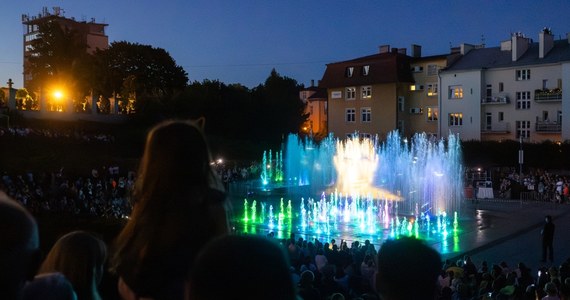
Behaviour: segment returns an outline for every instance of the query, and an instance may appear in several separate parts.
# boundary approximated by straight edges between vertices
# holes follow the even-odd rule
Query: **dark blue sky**
[[[22,14],[38,15],[43,7],[62,7],[66,17],[108,23],[107,32],[110,42],[123,40],[163,48],[188,72],[190,80],[217,79],[227,84],[239,83],[252,88],[264,82],[273,67],[282,75],[290,77],[306,85],[321,78],[327,63],[355,58],[376,53],[380,44],[409,49],[411,44],[421,44],[423,56],[449,53],[449,47],[463,43],[480,44],[483,38],[488,47],[494,47],[510,37],[511,32],[521,32],[536,41],[540,30],[546,26],[551,28],[556,37],[566,38],[566,33],[570,31],[570,0],[487,0],[450,0],[446,1],[432,0],[413,1],[399,0],[336,1],[331,0],[146,0],[19,0],[3,6],[0,12],[0,38],[0,85],[4,86],[8,78],[12,78],[19,89],[22,84]]]

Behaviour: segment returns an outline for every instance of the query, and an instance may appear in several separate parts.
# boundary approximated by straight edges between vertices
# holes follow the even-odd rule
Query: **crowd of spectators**
[[[118,167],[95,169],[89,174],[76,175],[67,173],[63,168],[50,172],[28,172],[21,174],[13,174],[3,173],[0,182],[0,190],[4,191],[12,198],[19,202],[35,215],[44,213],[91,216],[103,218],[122,218],[128,216],[130,211],[129,199],[135,176],[133,172],[120,173]]]
[[[531,195],[531,199],[545,202],[568,203],[570,202],[570,177],[560,174],[553,173],[546,170],[537,169],[526,173],[519,173],[513,168],[508,172],[501,175],[499,189],[499,196],[502,198],[508,198],[512,187],[515,183],[522,186],[522,192],[526,192]]]
[[[8,128],[0,128],[0,137],[4,136],[19,137],[40,137],[51,138],[72,139],[80,141],[89,142],[110,143],[114,142],[115,138],[112,134],[98,133],[90,133],[80,130],[58,130],[43,128],[43,129],[26,127],[10,127]]]
[[[291,275],[298,288],[298,292],[302,299],[330,299],[334,295],[342,295],[343,299],[379,299],[377,295],[378,250],[368,240],[363,243],[355,241],[349,245],[344,241],[338,243],[333,239],[329,241],[307,240],[293,235],[288,239],[284,239],[279,241],[289,255],[291,266]],[[442,262],[434,299],[542,299],[550,290],[563,299],[570,299],[570,257],[559,266],[542,267],[538,270],[531,270],[522,262],[514,263],[513,267],[505,261],[501,261],[489,263],[485,260],[478,262],[473,261],[469,255],[456,261],[446,260]],[[409,281],[413,280],[414,269],[409,269]],[[271,233],[267,238],[274,239]]]
[[[88,174],[69,174],[64,168],[50,172],[31,172],[16,174],[3,173],[0,182],[0,190],[5,192],[35,215],[44,213],[82,215],[104,218],[125,218],[132,215],[131,192],[135,186],[136,173],[113,166],[94,169]],[[396,270],[380,270],[379,253],[383,249],[378,249],[367,240],[363,242],[353,241],[350,245],[343,240],[320,241],[316,239],[308,240],[293,234],[287,239],[278,240],[271,234],[266,238],[275,241],[287,255],[289,272],[298,297],[302,299],[379,299],[379,271],[384,272],[384,278]],[[505,261],[489,264],[482,260],[479,267],[467,256],[459,260],[441,262],[440,275],[434,287],[434,298],[441,299],[541,299],[549,295],[570,299],[570,259],[559,266],[552,266],[538,270],[531,270],[522,263],[511,269]],[[542,170],[524,175],[521,179],[516,172],[511,172],[502,179],[501,190],[508,189],[511,181],[522,182],[526,189],[537,192],[542,200],[568,201],[568,182],[566,177],[553,175]],[[212,161],[212,168],[226,183],[236,180],[250,179],[257,174],[256,166],[244,167],[232,167]],[[23,128],[2,133],[24,138],[32,134],[50,137],[77,138],[90,141],[77,132],[61,135],[49,131],[36,131]],[[164,227],[150,226],[149,231],[155,235],[158,241],[164,238],[164,232],[155,233],[155,229]],[[416,269],[411,268],[407,271],[412,278]],[[156,197],[159,206],[163,198]],[[175,226],[179,228],[189,228],[193,226]],[[153,218],[140,218],[143,222]],[[154,277],[162,274],[150,272]],[[180,220],[193,219],[182,216]],[[537,277],[533,275],[535,271],[540,271]],[[148,158],[149,164],[156,161]],[[161,194],[167,189],[158,189]],[[175,232],[173,227],[166,232]],[[148,170],[159,170],[158,166]],[[172,220],[168,220],[163,224],[169,224]],[[203,203],[197,202],[194,208]],[[134,269],[133,274],[141,273]],[[178,183],[178,187],[187,187]],[[140,284],[132,287],[141,288]],[[151,214],[157,211],[149,210]]]

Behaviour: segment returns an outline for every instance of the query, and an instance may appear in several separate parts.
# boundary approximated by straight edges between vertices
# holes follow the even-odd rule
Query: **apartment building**
[[[417,45],[412,45],[412,49],[411,70],[414,81],[410,86],[407,104],[407,114],[403,114],[404,122],[408,125],[406,129],[409,134],[424,132],[432,136],[437,136],[438,131],[439,109],[438,99],[439,91],[439,79],[438,75],[439,71],[447,66],[448,54],[421,57],[421,47]]]
[[[105,33],[105,28],[109,24],[97,23],[93,18],[88,21],[84,20],[78,21],[74,18],[66,18],[64,15],[64,10],[58,7],[53,7],[52,12],[46,7],[37,15],[22,14],[22,24],[24,25],[23,46],[23,59],[24,63],[23,67],[24,83],[24,87],[28,88],[29,83],[32,79],[32,75],[29,69],[29,59],[32,41],[38,38],[40,24],[51,21],[56,22],[63,28],[77,32],[88,47],[87,52],[91,54],[98,49],[107,49],[109,45],[108,37]]]
[[[390,50],[390,46],[381,46],[379,53],[346,61],[332,63],[328,64],[319,86],[326,89],[328,101],[328,129],[335,137],[342,138],[356,133],[363,137],[371,137],[377,135],[384,139],[389,132],[398,129],[402,132],[406,133],[405,114],[408,114],[406,100],[409,94],[410,85],[415,82],[411,72],[410,56],[406,55],[406,49],[394,49]]]
[[[570,121],[563,122],[563,114],[570,115],[570,93],[563,93],[563,87],[570,85],[570,36],[565,39],[555,40],[550,30],[544,29],[538,34],[538,43],[520,33],[514,34],[497,47],[488,48],[466,44],[461,45],[459,58],[452,64],[440,72],[440,111],[439,134],[457,133],[462,140],[521,140],[526,142],[563,141],[570,139]]]

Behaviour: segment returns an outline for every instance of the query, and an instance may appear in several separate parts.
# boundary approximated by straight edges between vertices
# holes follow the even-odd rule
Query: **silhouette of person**
[[[203,246],[215,237],[229,233],[225,196],[222,185],[211,166],[211,156],[203,131],[204,122],[173,120],[169,120],[157,125],[149,132],[133,193],[134,202],[133,210],[128,222],[117,238],[111,267],[119,277],[119,292],[124,300],[145,297],[156,299],[183,299],[188,271],[192,266],[195,257]]]
[[[104,242],[99,238],[85,231],[73,231],[59,238],[49,252],[42,264],[39,270],[40,274],[55,272],[61,272],[71,283],[79,299],[92,300],[99,300],[102,298],[98,290],[98,286],[102,279],[104,266],[107,254],[107,248]]]
[[[553,243],[555,228],[555,226],[550,215],[545,216],[545,223],[541,232],[542,240],[542,262],[545,262],[547,258],[551,262],[553,262]]]
[[[228,235],[216,239],[206,245],[197,257],[194,268],[190,270],[189,291],[189,300],[241,299],[260,300],[264,299],[291,300],[297,299],[295,287],[290,272],[290,264],[284,249],[274,241],[256,236],[246,236]]]
[[[403,237],[398,239],[385,241],[378,253],[378,267],[376,277],[376,289],[383,300],[396,300],[411,299],[420,300],[425,299],[433,300],[437,293],[437,280],[440,273],[442,260],[438,252],[424,243],[423,241],[409,237]]]
[[[39,247],[39,237],[37,223],[30,213],[21,205],[7,196],[4,192],[0,191],[0,297],[3,299],[20,299],[25,283],[33,279],[41,261],[41,253]]]

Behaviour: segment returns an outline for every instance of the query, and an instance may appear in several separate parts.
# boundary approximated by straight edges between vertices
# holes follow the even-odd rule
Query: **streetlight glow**
[[[59,90],[54,91],[54,95],[53,93],[54,97],[58,100],[61,100],[63,97],[63,93]]]

